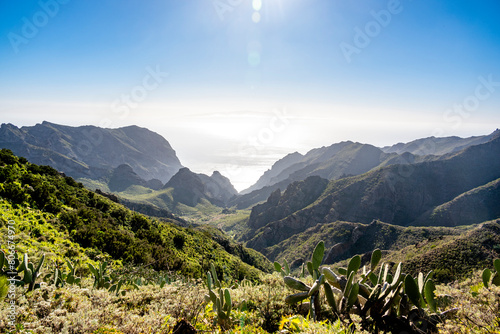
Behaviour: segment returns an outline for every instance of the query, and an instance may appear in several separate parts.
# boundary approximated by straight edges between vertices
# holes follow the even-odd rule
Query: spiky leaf
[[[307,263],[307,267],[308,271],[311,276],[314,276],[314,271],[312,262],[308,261]]]
[[[57,288],[59,276],[59,271],[56,267],[55,269],[53,279],[54,284]]]
[[[433,277],[434,273],[432,270],[430,271],[429,271],[427,275],[426,275],[424,280],[424,284],[430,279]]]
[[[497,273],[500,273],[500,259],[496,259],[493,261],[494,267]]]
[[[100,267],[101,275],[105,275],[103,274],[105,273],[108,263],[107,261],[102,261]]]
[[[221,285],[219,279],[218,279],[215,267],[213,263],[210,263],[210,269],[212,276],[213,284],[217,287],[221,287]]]
[[[44,262],[45,258],[45,254],[43,255],[42,256],[34,272],[36,276],[37,272],[38,273],[42,266]]]
[[[209,297],[215,307],[218,298],[217,297],[215,293],[211,290],[209,292]]]
[[[378,277],[372,272],[371,272],[367,275],[369,279],[373,286],[377,285],[378,281]]]
[[[229,316],[232,306],[232,302],[230,292],[227,288],[224,291],[224,298],[225,302],[224,306],[225,310],[226,311],[228,316]]]
[[[315,282],[309,291],[309,296],[311,296],[316,293],[324,282],[325,280],[325,276],[322,274]]]
[[[500,286],[500,275],[499,273],[495,273],[495,275],[494,275],[491,283],[496,286]]]
[[[90,263],[88,263],[88,265],[89,269],[94,276],[97,276],[98,274],[97,269]]]
[[[311,261],[314,270],[318,270],[320,265],[321,265],[323,259],[325,247],[323,241],[320,241],[317,245],[313,253]]]
[[[284,271],[286,275],[289,275],[290,273],[290,268],[288,263],[286,259],[284,259]]]
[[[492,273],[490,269],[486,268],[487,269],[484,269],[482,273],[482,277],[483,285],[487,288],[489,287],[489,283],[491,276]]]
[[[395,289],[389,294],[385,304],[384,305],[381,311],[381,314],[385,314],[389,308],[390,308],[397,305],[401,299],[401,296],[399,292],[403,284],[402,280]]]
[[[377,284],[383,284],[387,275],[387,265],[384,263],[383,263],[380,268],[379,275],[378,274]]]
[[[424,276],[422,272],[421,271],[418,275],[418,286],[420,294],[423,294],[424,286],[425,283]]]
[[[212,281],[212,276],[209,270],[207,273],[207,281],[206,281],[208,289],[211,290],[212,290],[213,280]]]
[[[421,306],[421,297],[418,286],[414,279],[411,275],[406,275],[405,280],[405,291],[408,296],[408,297],[412,303],[416,306],[420,308]]]
[[[276,261],[274,263],[275,272],[276,271],[280,273],[281,273],[281,269],[282,269],[281,265]]]
[[[308,292],[301,292],[296,294],[290,295],[285,298],[285,302],[289,304],[294,304],[299,302],[309,297]]]
[[[434,313],[436,312],[436,303],[434,291],[435,291],[435,286],[432,280],[428,280],[425,284],[424,291],[425,301],[426,301],[428,305],[430,310]]]
[[[359,269],[361,265],[361,258],[359,255],[355,255],[349,262],[347,270],[349,276],[351,272],[352,272],[356,273]]]
[[[372,252],[371,261],[371,271],[375,271],[374,270],[380,261],[382,256],[380,249],[376,249]]]
[[[289,287],[296,290],[303,291],[308,291],[312,288],[310,287],[304,283],[294,278],[289,276],[285,276],[284,279],[284,283]]]
[[[353,284],[348,297],[347,304],[348,308],[351,308],[354,304],[358,298],[359,288],[359,283],[354,283],[356,284]]]
[[[355,274],[352,271],[347,280],[347,282],[343,292],[346,297],[349,295],[352,285],[354,277]]]
[[[388,273],[387,275],[386,282],[390,284],[394,283],[393,282],[393,277],[391,273]]]
[[[29,268],[28,265],[28,254],[25,253],[23,257],[23,259],[19,266],[18,271],[19,272],[23,271]]]
[[[326,267],[324,267],[323,269],[322,267],[322,272],[328,282],[332,284],[334,286],[338,288],[340,288],[339,279],[339,277],[330,269]]]
[[[329,283],[325,283],[324,286],[325,295],[327,299],[327,301],[332,309],[334,313],[338,315],[338,309],[334,295],[331,287]]]
[[[402,263],[400,262],[397,267],[394,277],[393,276],[392,286],[395,287],[398,285],[401,280],[401,277]]]

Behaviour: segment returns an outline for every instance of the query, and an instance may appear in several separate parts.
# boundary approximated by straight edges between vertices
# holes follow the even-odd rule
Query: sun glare
[[[260,11],[260,10],[262,7],[262,0],[253,0],[252,5],[253,9],[256,11]]]

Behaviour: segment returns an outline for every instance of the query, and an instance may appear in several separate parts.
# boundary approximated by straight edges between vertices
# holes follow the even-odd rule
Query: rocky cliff
[[[23,156],[33,163],[51,166],[60,171],[75,178],[83,178],[97,179],[109,177],[114,168],[127,163],[139,177],[145,180],[157,179],[164,183],[168,181],[182,166],[170,144],[161,136],[147,129],[136,126],[131,126],[115,129],[108,129],[90,126],[71,127],[45,122],[32,126],[19,128],[11,124],[2,124],[0,128],[0,147],[10,149],[17,155]]]
[[[181,168],[163,188],[173,188],[173,200],[189,206],[194,207],[203,199],[208,200],[212,204],[223,207],[226,206],[228,200],[237,194],[237,192],[228,179],[216,171],[210,177],[206,175],[194,173],[187,168]]]

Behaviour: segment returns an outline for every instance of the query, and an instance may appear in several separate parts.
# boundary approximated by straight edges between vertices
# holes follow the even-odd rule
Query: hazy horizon
[[[185,166],[196,172],[209,173],[216,169],[229,178],[239,191],[248,187],[279,158],[295,151],[304,153],[311,149],[347,140],[371,144],[379,147],[431,136],[471,136],[488,134],[498,128],[500,111],[500,3],[493,0],[479,2],[450,0],[433,3],[404,0],[365,2],[314,0],[306,2],[295,0],[123,1],[96,1],[42,0],[0,4],[0,71],[0,122],[28,126],[45,121],[72,126],[89,125],[114,128],[130,125],[145,127],[158,133],[168,140]]]

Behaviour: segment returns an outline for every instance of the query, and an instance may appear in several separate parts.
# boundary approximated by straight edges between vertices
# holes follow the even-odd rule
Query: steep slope
[[[105,197],[85,189],[82,184],[77,183],[70,177],[65,177],[51,167],[35,165],[13,155],[11,151],[2,148],[0,152],[0,210],[18,209],[21,215],[15,218],[17,224],[29,225],[22,234],[18,243],[35,245],[34,240],[52,243],[54,233],[42,234],[47,230],[58,230],[57,235],[62,235],[80,246],[89,257],[96,259],[104,254],[112,259],[121,260],[130,265],[149,265],[156,270],[170,270],[186,276],[197,277],[204,276],[211,262],[227,273],[238,279],[258,279],[259,272],[254,265],[266,271],[270,271],[271,265],[267,260],[256,252],[230,242],[217,233],[205,229],[187,228],[180,227],[175,217],[159,220],[152,219],[129,210]],[[38,222],[42,217],[26,221],[25,214],[36,214],[35,210],[39,210],[44,217],[43,228]],[[43,246],[42,242],[40,249],[31,249],[31,252],[45,252],[53,247]],[[50,261],[53,254],[48,254]]]
[[[222,207],[226,206],[228,200],[237,194],[237,192],[227,178],[223,176],[217,171],[213,172],[212,176],[208,176],[203,174],[192,173],[188,168],[184,167],[179,170],[171,179],[170,181],[165,184],[164,189],[172,189],[172,195],[174,202],[179,202],[189,206],[194,207],[204,199],[215,205]]]
[[[255,236],[246,244],[255,249],[260,250],[276,244],[317,224],[340,220],[365,223],[378,219],[391,224],[404,225],[411,225],[422,215],[434,208],[449,201],[463,193],[500,178],[500,138],[496,137],[487,143],[470,147],[458,153],[443,156],[439,160],[406,165],[392,165],[369,172],[359,176],[332,181],[322,195],[314,204],[280,220],[267,222],[269,223],[255,232]]]
[[[464,226],[459,228],[441,227],[402,227],[375,221],[369,224],[353,223],[340,221],[326,224],[319,224],[276,245],[264,250],[266,256],[281,263],[285,259],[289,262],[292,268],[297,268],[310,258],[316,244],[322,240],[325,244],[325,256],[323,264],[331,264],[341,262],[344,266],[346,261],[356,254],[362,254],[362,263],[368,263],[372,251],[377,248],[381,249],[384,254],[383,259],[389,263],[403,262],[403,271],[415,274],[422,272],[426,273],[433,269],[434,276],[438,281],[445,282],[465,276],[476,270],[488,267],[494,259],[500,255],[498,245],[500,241],[500,220],[493,220],[478,225]]]
[[[327,147],[323,147],[311,150],[304,155],[297,152],[288,155],[276,162],[271,169],[265,172],[255,184],[239,194],[248,196],[236,200],[234,204],[241,208],[249,207],[250,198],[261,201],[264,194],[268,195],[279,188],[284,189],[289,184],[294,181],[302,180],[309,176],[316,175],[330,180],[334,180],[347,176],[359,175],[375,168],[395,164],[405,164],[435,160],[438,156],[459,151],[468,147],[485,143],[492,139],[500,130],[496,131],[489,135],[465,138],[455,137],[447,137],[439,138],[433,137],[418,139],[408,143],[400,143],[379,149],[371,145],[355,143],[349,141],[337,143]],[[250,204],[255,204],[259,201],[255,201]]]
[[[145,180],[158,179],[165,183],[182,167],[180,162],[171,146],[163,137],[149,130],[135,126],[131,126],[115,129],[107,129],[91,126],[70,127],[44,122],[35,126],[18,128],[11,124],[2,124],[0,128],[0,147],[11,149],[15,154],[26,157],[30,161],[37,164],[48,165],[73,177],[80,178],[101,179],[109,176],[111,170],[126,162],[138,176]]]
[[[441,242],[431,242],[424,247],[410,246],[403,249],[393,256],[393,261],[404,261],[404,269],[412,273],[421,272],[428,272],[430,269],[435,271],[434,277],[441,282],[455,281],[458,277],[468,275],[475,270],[482,269],[490,266],[493,260],[500,256],[498,245],[500,244],[500,219],[483,223],[471,230],[455,238],[446,238]]]
[[[319,241],[323,240],[325,244],[325,253],[324,264],[331,264],[348,259],[357,254],[367,253],[377,248],[387,251],[396,251],[408,246],[416,245],[420,247],[425,243],[443,239],[448,236],[457,236],[463,234],[467,229],[461,229],[441,227],[405,227],[387,224],[380,221],[374,221],[368,224],[355,223],[340,221],[324,224],[319,224],[307,230],[264,250],[264,254],[270,259],[281,261],[285,259],[291,263],[292,267],[297,267],[303,263],[313,251],[315,246]]]
[[[265,202],[270,195],[277,190],[282,189],[286,189],[292,181],[288,179],[269,186],[266,186],[260,189],[252,191],[253,192],[242,194],[240,193],[238,196],[234,197],[229,201],[228,206],[230,207],[234,207],[237,209],[250,209],[257,204],[261,202]]]
[[[115,168],[112,172],[108,185],[109,189],[113,192],[120,192],[125,190],[133,185],[147,186],[147,182],[138,176],[128,164],[122,164]]]
[[[173,196],[175,201],[194,207],[198,204],[201,199],[206,197],[204,184],[201,179],[198,175],[192,172],[186,167],[179,170],[164,186],[165,189],[173,188]]]
[[[233,204],[242,209],[259,202],[251,202],[249,199],[262,200],[263,195],[267,195],[279,188],[283,189],[293,182],[303,180],[310,176],[318,176],[330,180],[334,180],[355,175],[359,175],[379,167],[394,164],[408,164],[416,162],[436,159],[435,156],[420,157],[407,153],[400,155],[393,153],[385,153],[375,146],[347,141],[312,150],[302,157],[299,153],[289,155],[275,163],[272,168],[263,175],[255,185],[242,192],[243,196],[234,200]]]
[[[298,181],[290,184],[282,195],[279,189],[273,192],[266,202],[255,206],[252,210],[248,222],[248,226],[254,229],[257,229],[265,225],[270,221],[279,220],[307,206],[316,200],[322,193],[328,184],[328,180],[320,178],[319,176],[312,176],[302,181]]]
[[[386,153],[394,153],[401,154],[408,152],[417,155],[443,155],[449,153],[457,152],[467,147],[485,143],[491,140],[500,130],[497,129],[496,131],[489,135],[481,136],[476,136],[465,138],[461,138],[456,136],[448,137],[431,137],[419,139],[406,143],[400,143],[390,146],[383,147],[380,149]]]
[[[222,203],[223,206],[226,206],[229,200],[238,194],[238,193],[228,178],[224,176],[218,171],[214,171],[210,177],[204,174],[198,174],[202,181],[205,187],[205,191],[208,197],[209,198],[214,199]]]
[[[416,225],[429,225],[452,226],[475,224],[500,217],[500,178],[482,186],[475,188],[456,197],[450,201],[440,205],[424,214],[413,223]]]

